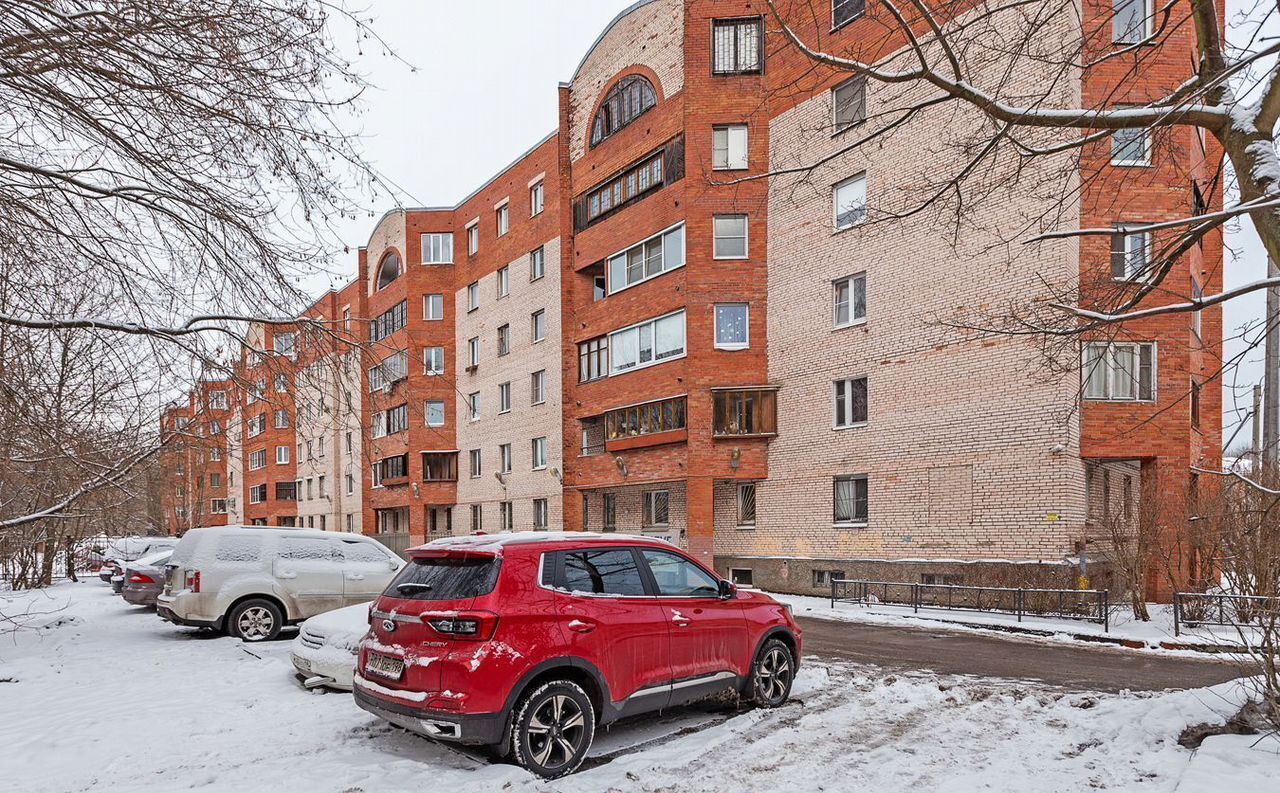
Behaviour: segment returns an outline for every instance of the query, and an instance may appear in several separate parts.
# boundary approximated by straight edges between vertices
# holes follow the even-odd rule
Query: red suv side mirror
[[[725,600],[730,599],[736,594],[737,589],[735,584],[730,581],[725,579],[720,579],[718,587],[718,597]]]

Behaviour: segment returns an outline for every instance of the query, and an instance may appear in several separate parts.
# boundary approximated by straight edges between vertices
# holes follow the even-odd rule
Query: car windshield
[[[165,549],[142,557],[132,564],[132,566],[141,566],[146,565],[161,566],[166,563],[174,551],[170,548]]]
[[[398,574],[385,591],[386,596],[405,599],[433,601],[456,600],[474,598],[492,591],[496,583],[500,562],[495,558],[489,557],[447,558],[413,558]]]

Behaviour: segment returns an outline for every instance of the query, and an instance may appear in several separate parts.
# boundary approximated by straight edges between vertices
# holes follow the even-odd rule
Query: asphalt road
[[[1068,644],[937,629],[859,624],[801,617],[797,619],[803,631],[803,653],[825,659],[878,665],[890,669],[913,670],[926,669],[945,674],[955,674],[1037,681],[1074,690],[1100,691],[1186,689],[1215,685],[1242,675],[1238,662],[1186,658],[1155,653],[1098,646],[1078,647]]]

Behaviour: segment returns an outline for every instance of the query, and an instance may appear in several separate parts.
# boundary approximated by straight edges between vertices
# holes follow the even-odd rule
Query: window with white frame
[[[225,391],[213,391],[209,393],[209,408],[215,410],[223,410],[227,408],[227,396]]]
[[[546,531],[548,528],[548,499],[544,498],[537,498],[533,500],[533,529],[536,531]]]
[[[1151,401],[1155,399],[1156,377],[1156,352],[1154,343],[1092,342],[1084,345],[1082,370],[1084,379],[1084,395],[1086,399],[1117,401]]]
[[[453,262],[453,233],[444,233],[425,233],[421,235],[422,257],[423,264],[447,264]]]
[[[386,420],[386,429],[385,434],[389,435],[401,432],[408,429],[408,416],[407,403],[385,410]]]
[[[511,335],[509,324],[503,324],[497,328],[497,355],[500,357],[508,355],[510,351]]]
[[[423,351],[423,355],[424,373],[432,376],[443,375],[445,372],[445,362],[444,358],[445,352],[443,347],[426,347]]]
[[[251,504],[256,504],[265,502],[267,498],[267,486],[266,483],[254,486],[249,489],[249,499]]]
[[[665,490],[643,492],[642,504],[642,526],[647,527],[664,527],[669,525],[669,492]]]
[[[382,487],[382,465],[376,462],[371,465],[371,488],[378,488]]]
[[[499,473],[509,473],[512,469],[512,447],[510,443],[499,444]]]
[[[1151,133],[1147,128],[1117,129],[1111,135],[1111,164],[1118,166],[1145,166],[1150,164],[1151,158]]]
[[[763,56],[762,33],[763,23],[760,17],[740,19],[722,19],[712,20],[712,70],[714,74],[737,74],[758,72],[762,70]]]
[[[868,479],[865,475],[835,476],[833,482],[833,523],[840,527],[866,527],[868,520]]]
[[[579,382],[583,383],[602,378],[608,376],[608,336],[602,336],[578,344],[579,364]]]
[[[1152,11],[1152,0],[1113,0],[1112,36],[1115,43],[1128,44],[1140,43],[1152,34],[1152,23],[1154,15]]]
[[[274,427],[280,429],[290,427],[290,420],[288,410],[274,410]]]
[[[531,405],[537,405],[546,402],[546,370],[540,370],[531,373]]]
[[[469,451],[469,474],[471,478],[479,478],[482,474],[482,458],[480,449],[473,449]]]
[[[213,462],[217,462],[222,460],[223,455],[222,448],[215,446],[210,449],[210,454],[209,459]]]
[[[499,383],[498,389],[499,399],[499,413],[506,413],[510,412],[512,408],[511,397],[511,382]]]
[[[291,446],[287,445],[279,445],[275,447],[276,457],[276,464],[282,465],[290,463]]]
[[[541,213],[544,208],[544,184],[541,180],[530,186],[530,215],[535,216]]]
[[[500,528],[503,532],[512,531],[514,528],[514,519],[513,502],[507,501],[499,502],[500,518]]]
[[[265,432],[266,426],[266,413],[259,413],[249,419],[247,426],[247,437],[252,438]]]
[[[546,469],[547,465],[547,437],[538,437],[531,440],[531,450],[532,470]]]
[[[208,424],[209,430],[209,435],[214,436],[222,434],[222,423],[215,419],[210,419]]]
[[[545,252],[543,246],[531,251],[529,257],[530,279],[531,282],[539,280],[545,276]]]
[[[266,449],[261,449],[250,452],[249,457],[249,470],[257,470],[266,467]]]
[[[510,292],[510,277],[509,265],[505,265],[497,270],[495,274],[496,292],[498,298],[502,298],[508,296]]]
[[[274,383],[275,391],[282,393],[287,392],[288,388],[288,376],[284,374],[277,374],[274,379]]]
[[[218,498],[210,500],[210,513],[219,515],[227,513],[227,504],[226,499]]]
[[[833,218],[835,230],[840,230],[850,228],[863,222],[866,218],[866,182],[865,175],[858,175],[833,185]]]
[[[468,414],[469,421],[477,421],[480,417],[480,392],[472,392],[467,396]]]
[[[833,282],[833,324],[836,329],[862,323],[866,318],[866,275],[863,273],[839,279]]]
[[[749,348],[749,309],[747,303],[727,303],[714,305],[714,345],[716,349],[729,350],[740,350]]]
[[[295,333],[276,333],[273,340],[274,352],[279,355],[292,358],[295,354]]]
[[[346,495],[354,495],[355,483],[354,476],[350,473],[346,473],[344,476],[345,491]],[[350,528],[350,521],[348,521],[348,528]]]
[[[424,414],[426,427],[437,427],[444,426],[445,422],[445,403],[440,400],[426,400],[424,403]]]
[[[609,295],[619,291],[682,266],[685,264],[684,228],[682,224],[666,230],[625,250],[610,256],[607,260],[608,286]]]
[[[716,215],[713,219],[713,255],[715,259],[743,259],[748,257],[748,224],[746,215]]]
[[[423,316],[424,320],[433,321],[443,320],[443,294],[427,294],[423,296]]]
[[[509,205],[505,202],[495,209],[496,225],[496,236],[500,237],[506,234],[509,228]]]
[[[481,504],[472,504],[470,508],[470,526],[472,533],[478,533],[483,531],[483,512]]]
[[[609,356],[610,374],[615,375],[682,357],[686,351],[686,332],[685,311],[681,311],[613,332],[609,335],[609,347],[611,351]]]
[[[756,522],[756,483],[752,482],[738,484],[737,490],[737,525],[742,526],[754,526]]]
[[[738,170],[748,168],[748,127],[744,125],[726,125],[713,127],[712,150],[712,165],[714,170]]]
[[[1192,330],[1198,340],[1203,338],[1201,334],[1202,328],[1201,319],[1202,311],[1198,310],[1191,313],[1191,320]],[[1192,277],[1192,298],[1197,303],[1203,300],[1204,295],[1203,290],[1198,280]]]
[[[831,96],[833,112],[833,133],[838,134],[865,121],[866,117],[866,79],[860,75],[844,81],[832,89]]]
[[[477,366],[480,361],[480,341],[479,337],[471,337],[468,341],[468,361],[470,366]]]
[[[531,343],[537,343],[545,340],[546,326],[546,319],[545,310],[539,310],[531,313]]]
[[[473,256],[478,253],[479,243],[478,221],[472,221],[466,228],[467,243],[468,249],[468,254]]]
[[[467,287],[467,308],[468,312],[477,310],[479,307],[479,286],[478,282],[472,282]]]
[[[868,382],[866,377],[836,380],[833,385],[834,397],[834,415],[833,426],[838,429],[861,426],[868,422]]]
[[[1117,223],[1111,237],[1111,272],[1113,279],[1128,281],[1138,280],[1149,274],[1151,250],[1151,235],[1149,231],[1133,231],[1131,226]]]

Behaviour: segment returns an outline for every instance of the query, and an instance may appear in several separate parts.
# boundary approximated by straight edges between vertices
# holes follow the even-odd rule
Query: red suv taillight
[[[197,570],[189,570],[184,572],[184,589],[188,590],[193,593],[200,593],[200,572]]]
[[[144,574],[138,573],[130,574],[129,580],[128,578],[129,583],[140,584],[151,584],[155,583],[154,579]]]
[[[476,611],[436,616],[424,615],[424,620],[438,633],[452,638],[482,641],[490,639],[494,634],[499,617],[491,612]]]

